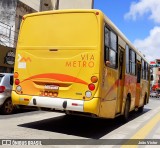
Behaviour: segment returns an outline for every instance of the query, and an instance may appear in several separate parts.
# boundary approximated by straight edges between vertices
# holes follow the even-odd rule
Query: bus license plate
[[[58,90],[59,88],[59,86],[53,85],[45,85],[44,87],[45,89],[54,90]]]

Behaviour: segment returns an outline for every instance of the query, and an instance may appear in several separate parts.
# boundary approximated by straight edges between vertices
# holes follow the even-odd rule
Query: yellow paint
[[[99,105],[100,101],[99,98],[93,98],[93,99],[89,101],[85,101],[84,104],[84,112],[87,112],[92,113],[98,115],[99,111]]]
[[[22,91],[20,93],[16,91],[17,85],[13,84],[13,104],[23,104],[27,105],[26,102],[20,101],[18,100],[24,96],[27,98],[30,96],[47,96],[54,100],[54,96],[49,96],[53,94],[58,93],[58,98],[65,98],[81,100],[85,100],[84,107],[84,112],[94,113],[98,115],[99,109],[99,103],[100,91],[99,87],[101,84],[100,66],[101,58],[101,41],[103,40],[102,31],[101,29],[104,24],[103,19],[103,13],[98,10],[61,10],[57,11],[51,11],[40,13],[31,14],[24,16],[24,20],[22,22],[18,40],[14,71],[18,73],[18,78],[20,81],[20,86],[22,87]],[[90,98],[85,98],[85,93],[89,90],[88,85],[92,83],[90,77],[95,76],[98,78],[98,82],[94,83],[95,87]],[[45,89],[44,85],[55,85],[59,86],[58,90],[53,90]],[[60,75],[55,77],[48,77],[53,74],[54,75]],[[46,77],[38,77],[38,75],[42,75],[46,75]],[[77,83],[78,79],[84,82],[78,82]],[[97,11],[99,15],[96,14]]]

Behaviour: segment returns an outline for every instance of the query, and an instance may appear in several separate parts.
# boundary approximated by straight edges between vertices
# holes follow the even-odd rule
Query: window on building
[[[114,32],[110,30],[106,27],[105,28],[105,61],[110,61],[110,66],[114,68],[117,68],[117,52],[118,54],[117,49],[117,36]]]

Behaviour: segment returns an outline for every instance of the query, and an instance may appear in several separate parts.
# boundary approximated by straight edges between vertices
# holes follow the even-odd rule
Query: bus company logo
[[[89,55],[91,54],[81,54],[81,59],[79,60],[67,61],[66,63],[66,67],[76,67],[74,68],[79,67],[93,68],[95,64],[95,62],[94,64],[95,58],[93,54]]]
[[[18,62],[29,62],[27,61],[31,62],[31,61],[30,57],[22,57],[19,53],[18,56]]]
[[[27,62],[31,62],[31,58],[29,57],[22,57],[19,53],[18,55],[18,60],[17,58],[18,64],[18,68],[22,69],[26,69],[27,65]]]

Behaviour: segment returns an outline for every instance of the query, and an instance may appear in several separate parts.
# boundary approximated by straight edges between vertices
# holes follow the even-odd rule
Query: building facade
[[[93,7],[93,2],[95,1],[91,0],[59,0],[58,9],[92,9]]]
[[[28,6],[36,11],[39,11],[40,7],[40,0],[18,0],[23,3],[27,6]]]
[[[17,42],[20,25],[22,18],[23,15],[34,12],[39,11],[40,4],[40,0],[29,1],[27,0],[0,0],[0,72],[13,72],[14,63],[15,55],[15,50]]]
[[[40,0],[40,11],[54,10],[63,9],[91,9],[93,8],[94,0]]]
[[[1,72],[6,73],[12,73],[13,71],[14,64],[15,58],[15,48],[3,46],[4,45],[0,45],[0,72],[3,73]]]
[[[40,9],[36,8],[38,10],[33,9],[33,7],[28,5],[27,3],[26,5],[23,1],[25,0],[19,0],[17,3],[16,11],[15,20],[15,31],[14,40],[15,42],[14,46],[15,48],[17,43],[19,31],[22,19],[22,17],[26,14],[33,13],[39,11],[39,10]],[[31,5],[33,4],[31,3],[29,4]]]
[[[17,0],[0,0],[0,44],[6,46],[13,47],[14,43],[15,25],[15,20],[16,10],[15,12],[17,5]]]
[[[151,77],[152,79],[150,84],[151,86],[151,90],[156,91],[156,90],[160,91],[160,66],[159,68],[160,63],[160,59],[156,59],[155,61],[151,61],[150,64],[151,65],[153,65],[153,68],[151,68]]]

